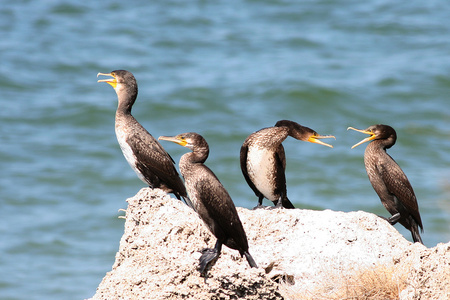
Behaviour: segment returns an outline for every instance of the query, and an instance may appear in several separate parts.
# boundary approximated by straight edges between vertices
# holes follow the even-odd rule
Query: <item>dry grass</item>
[[[338,274],[331,275],[312,290],[299,290],[301,287],[285,284],[281,286],[281,292],[286,299],[311,300],[313,299],[318,300],[350,299],[355,300],[398,299],[400,293],[406,286],[407,270],[393,265],[381,265],[376,267],[354,270],[345,274]]]

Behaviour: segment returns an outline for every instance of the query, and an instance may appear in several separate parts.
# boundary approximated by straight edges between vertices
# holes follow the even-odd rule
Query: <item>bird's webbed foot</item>
[[[221,254],[215,249],[206,248],[202,250],[201,251],[202,254],[199,260],[199,265],[198,270],[199,270],[201,274],[205,274],[205,271],[207,267],[210,263],[211,262],[218,258],[218,256]]]
[[[259,195],[258,198],[258,205],[253,208],[253,210],[260,209],[264,209],[267,207],[263,205],[262,204],[264,197],[263,195]]]
[[[268,207],[261,204],[259,204],[252,209],[253,210],[260,209],[264,209]]]
[[[283,209],[284,207],[281,199],[279,199],[275,206],[268,208],[271,209]]]
[[[381,216],[377,216],[385,220],[391,224],[391,225],[395,225],[397,223],[401,216],[400,213],[396,213],[396,214],[388,218]]]
[[[218,241],[217,241],[214,249],[208,248],[203,249],[199,252],[203,253],[199,259],[199,265],[198,269],[201,274],[201,275],[206,277],[207,273],[207,267],[216,261],[220,255],[222,245],[223,244]]]
[[[400,213],[397,213],[395,214],[389,218],[387,218],[387,220],[391,225],[395,225],[399,220],[401,216]]]

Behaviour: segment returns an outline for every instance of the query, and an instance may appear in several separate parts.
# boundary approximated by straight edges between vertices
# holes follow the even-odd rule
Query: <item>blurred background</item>
[[[366,144],[351,150],[351,146],[366,136],[346,129],[349,125],[363,129],[380,122],[394,126],[398,136],[397,144],[388,151],[405,171],[416,193],[425,230],[422,237],[427,247],[450,240],[450,38],[450,8],[444,0],[396,2],[382,0],[354,1],[319,0],[315,1],[276,0],[258,1],[137,1],[16,0],[2,3],[0,10],[0,107],[0,299],[81,299],[91,297],[105,274],[111,269],[123,230],[124,221],[117,210],[127,207],[126,199],[136,194],[144,186],[123,158],[114,133],[114,115],[118,99],[110,85],[97,83],[96,73],[122,69],[130,70],[138,80],[139,95],[132,114],[156,137],[194,131],[204,135],[210,146],[210,156],[206,163],[216,174],[230,193],[236,205],[251,208],[257,204],[257,199],[244,180],[239,167],[239,149],[248,135],[281,119],[293,120],[322,134],[335,134],[334,149],[289,138],[283,143],[286,149],[288,196],[297,207],[317,210],[362,211],[389,216],[371,186],[364,167],[363,156]],[[167,142],[162,144],[177,162],[186,149]],[[396,227],[410,241],[411,234],[400,225]]]

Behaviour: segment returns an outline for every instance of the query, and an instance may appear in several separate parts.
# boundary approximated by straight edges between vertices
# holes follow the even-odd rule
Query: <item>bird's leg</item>
[[[280,198],[279,198],[277,203],[273,208],[273,209],[277,209],[284,208],[283,206],[282,197],[281,195]]]
[[[283,204],[283,200],[284,196],[282,192],[281,194],[276,205],[273,207],[270,208],[273,209],[279,209],[284,208]]]
[[[214,248],[215,249],[206,248],[202,250],[201,251],[202,254],[199,260],[199,266],[198,270],[199,270],[202,276],[203,274],[206,278],[206,270],[209,264],[219,257],[221,251],[222,245],[222,241],[221,243],[218,239],[217,241]]]
[[[387,221],[392,225],[395,225],[397,223],[401,216],[400,213],[397,213],[392,216],[388,218],[387,217]]]
[[[253,208],[253,210],[263,208],[264,208],[266,207],[262,205],[262,204],[264,197],[263,195],[259,195],[258,200],[258,205]]]

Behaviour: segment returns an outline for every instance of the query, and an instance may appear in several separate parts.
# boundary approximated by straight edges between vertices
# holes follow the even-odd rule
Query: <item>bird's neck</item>
[[[209,149],[207,148],[198,148],[191,152],[187,153],[183,155],[180,161],[180,166],[182,164],[181,163],[188,164],[203,164],[206,160],[209,154]]]
[[[284,127],[280,127],[275,136],[273,139],[274,140],[274,144],[277,145],[281,144],[288,136],[292,136],[293,138],[293,135],[291,134],[289,129]]]
[[[307,140],[308,130],[312,132],[312,130],[295,122],[287,120],[285,120],[277,122],[275,128],[279,127],[279,133],[277,133],[282,140],[283,141],[289,136],[298,140]]]
[[[115,115],[115,122],[116,134],[118,130],[119,131],[127,131],[127,129],[125,128],[135,127],[137,123],[138,124],[139,124],[136,119],[132,116],[131,111],[131,106],[127,106],[119,104]]]
[[[386,145],[383,142],[383,140],[374,140],[367,145],[365,152],[365,157],[378,157],[382,156],[387,155],[386,149]]]
[[[265,130],[258,131],[256,137],[255,135],[256,140],[262,140],[265,148],[274,148],[279,146],[287,137],[289,133],[289,131],[287,127],[272,127]]]
[[[131,115],[131,111],[132,107],[136,100],[137,96],[137,91],[129,89],[122,88],[118,90],[116,90],[118,97],[118,105],[116,113],[116,115]]]
[[[195,171],[195,170],[199,165],[200,167],[204,164],[195,157],[193,152],[191,152],[184,154],[180,159],[179,164],[180,172],[185,179],[186,180],[188,180]]]
[[[372,141],[367,147],[368,148],[376,149],[379,151],[387,152],[386,151],[386,149],[388,149],[392,147],[395,143],[395,139],[391,138],[383,139],[377,139]]]
[[[116,116],[124,116],[131,115],[132,103],[131,105],[129,101],[121,101],[119,98],[119,103],[116,112]]]

